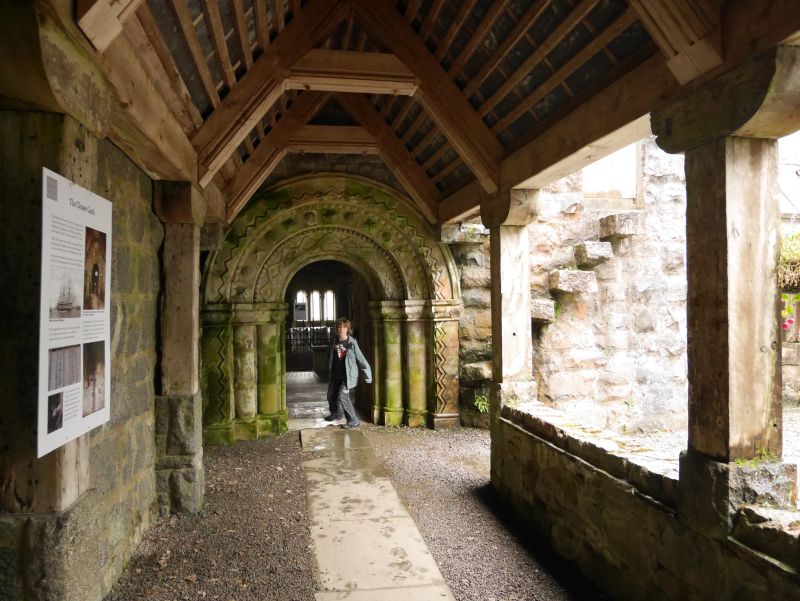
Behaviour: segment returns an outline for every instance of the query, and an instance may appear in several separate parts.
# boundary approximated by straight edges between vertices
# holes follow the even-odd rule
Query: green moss
[[[778,282],[781,290],[797,290],[800,286],[800,232],[784,237],[781,242],[781,250],[778,268]]]

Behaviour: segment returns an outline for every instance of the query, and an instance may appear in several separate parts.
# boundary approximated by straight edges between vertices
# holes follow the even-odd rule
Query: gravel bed
[[[575,565],[559,558],[549,546],[519,525],[518,521],[501,505],[489,481],[490,442],[489,431],[469,428],[436,431],[404,428],[379,428],[364,424],[363,428],[402,500],[415,520],[444,577],[458,601],[586,600],[597,601],[610,598],[597,589],[580,573]]]
[[[212,446],[205,449],[206,484],[206,503],[202,513],[192,516],[173,516],[161,520],[147,532],[122,577],[106,600],[111,601],[145,600],[150,601],[204,600],[314,601],[313,558],[307,515],[299,433],[291,432],[267,440],[240,442],[230,447]]]
[[[207,485],[205,509],[198,515],[165,517],[147,532],[124,574],[105,601],[229,600],[314,601],[314,557],[309,534],[298,432],[292,432],[264,441],[241,442],[231,447],[206,447],[205,456]],[[419,528],[457,601],[608,600],[580,574],[575,566],[557,558],[552,550],[521,529],[498,502],[489,484],[489,433],[478,429],[431,430],[399,428],[380,428],[364,423],[364,431]]]

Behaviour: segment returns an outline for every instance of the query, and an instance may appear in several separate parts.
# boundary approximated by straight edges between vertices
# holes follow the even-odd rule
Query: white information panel
[[[42,199],[43,205],[38,424],[38,457],[42,456],[109,420],[110,414],[110,298],[112,231],[112,203],[45,168],[42,179]]]

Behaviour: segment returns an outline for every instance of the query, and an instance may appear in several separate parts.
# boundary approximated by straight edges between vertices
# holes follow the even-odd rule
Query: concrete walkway
[[[345,430],[335,427],[303,429],[301,435],[304,458],[303,465],[311,533],[316,561],[317,601],[347,600],[352,601],[455,601],[418,530],[385,474],[363,433],[358,430]]]

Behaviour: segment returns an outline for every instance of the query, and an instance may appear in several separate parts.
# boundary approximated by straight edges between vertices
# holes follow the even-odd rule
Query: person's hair
[[[335,323],[334,331],[338,332],[339,326],[344,325],[347,327],[348,335],[352,332],[352,328],[350,320],[344,317],[340,317]]]

